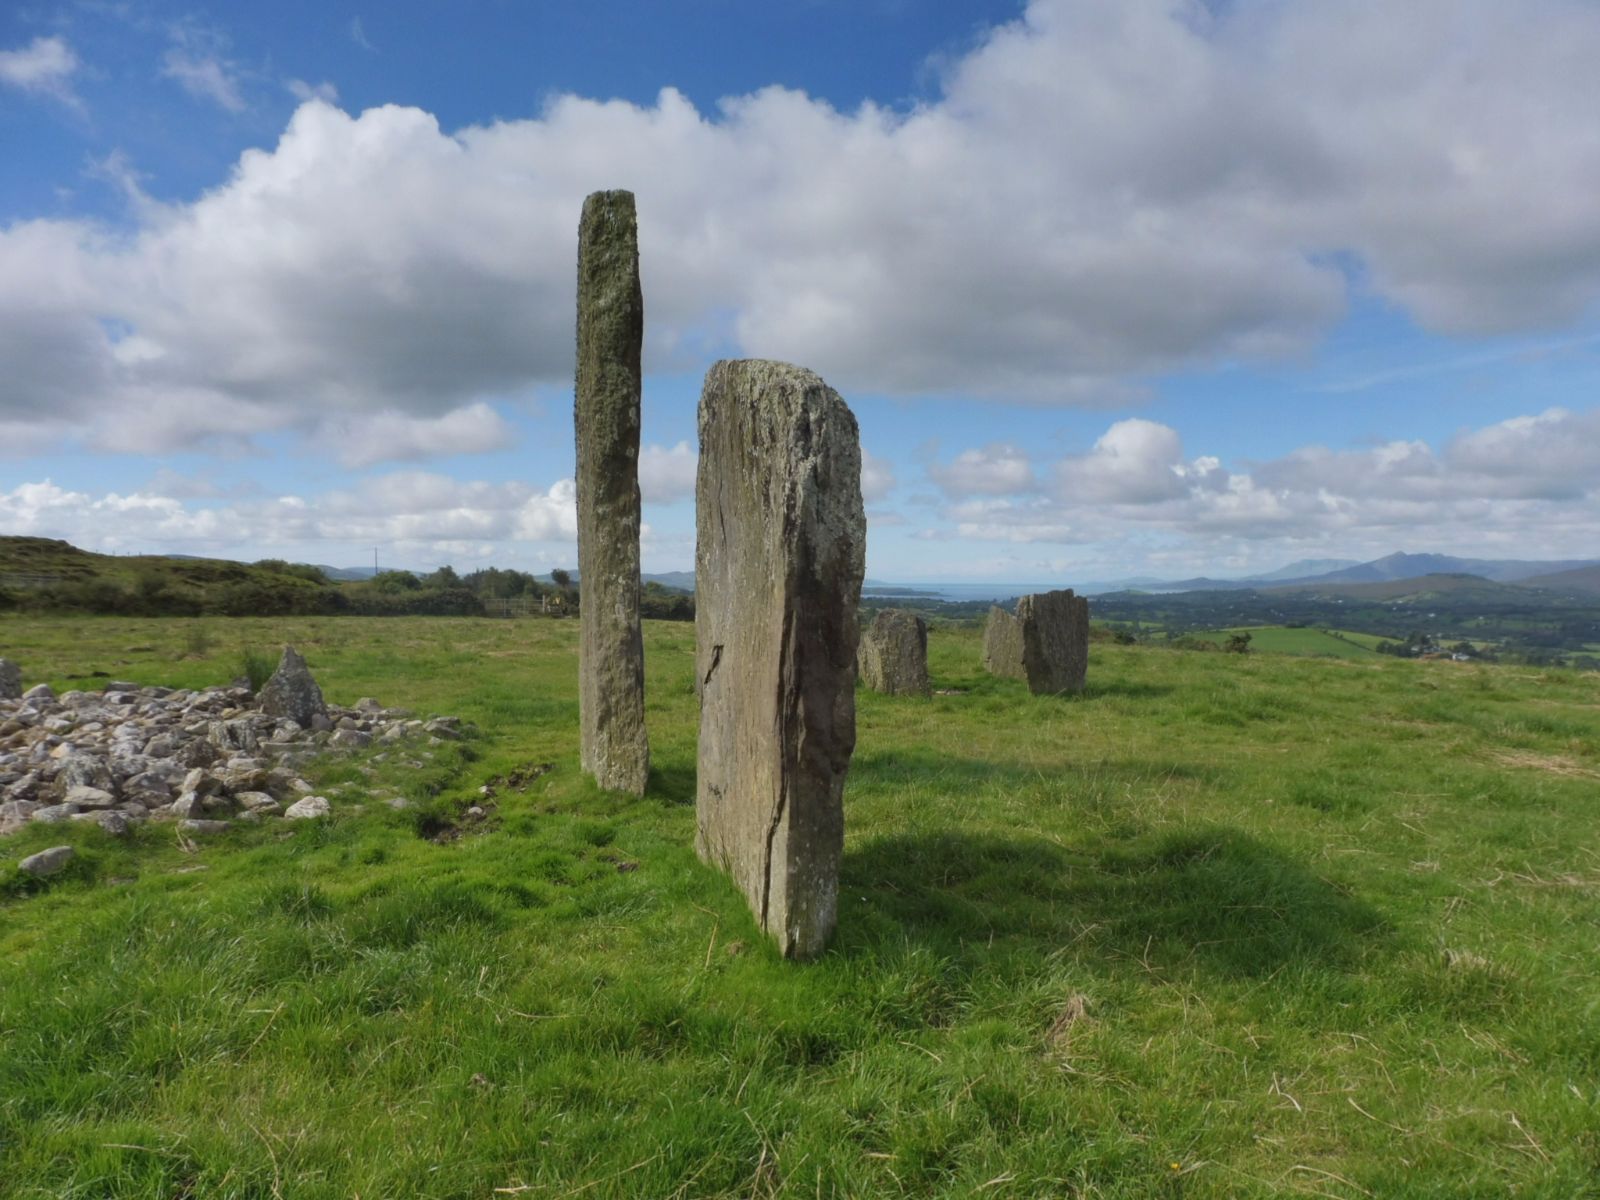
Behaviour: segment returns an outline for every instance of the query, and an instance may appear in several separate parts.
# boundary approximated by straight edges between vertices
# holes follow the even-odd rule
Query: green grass
[[[334,763],[318,779],[339,793],[331,823],[246,829],[188,851],[161,825],[121,845],[90,829],[30,828],[0,844],[0,1197],[980,1196],[985,1197],[1575,1197],[1600,1195],[1600,866],[1594,846],[1600,773],[1600,677],[1436,663],[1227,655],[1096,644],[1085,695],[1043,699],[980,672],[978,632],[937,630],[930,643],[935,684],[963,693],[920,700],[860,694],[837,937],[828,955],[805,967],[779,960],[728,883],[694,859],[692,627],[646,625],[653,784],[642,801],[598,793],[576,768],[576,622],[427,619],[212,621],[198,641],[185,621],[0,619],[0,651],[60,688],[111,677],[194,685],[232,677],[242,649],[296,644],[336,702],[364,695],[470,721],[475,736],[422,771]],[[500,796],[481,832],[435,842],[487,779],[546,762],[554,769]],[[15,860],[66,839],[81,850],[74,869],[40,885],[21,881]],[[353,807],[370,790],[415,798],[413,811]]]
[[[1216,631],[1199,633],[1192,636],[1222,643],[1231,635],[1248,633],[1251,637],[1250,648],[1252,652],[1362,659],[1369,659],[1381,639],[1374,636],[1305,627],[1273,626],[1241,626]]]

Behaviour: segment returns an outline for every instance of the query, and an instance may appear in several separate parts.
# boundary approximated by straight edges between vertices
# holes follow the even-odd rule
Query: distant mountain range
[[[1365,563],[1342,560],[1302,560],[1271,572],[1244,578],[1224,579],[1198,577],[1180,580],[1133,580],[1109,584],[1084,584],[1079,590],[1089,595],[1124,590],[1167,592],[1281,589],[1327,585],[1381,583],[1432,576],[1472,576],[1493,582],[1583,590],[1586,580],[1592,588],[1600,589],[1600,560],[1518,560],[1462,558],[1450,555],[1396,553]]]

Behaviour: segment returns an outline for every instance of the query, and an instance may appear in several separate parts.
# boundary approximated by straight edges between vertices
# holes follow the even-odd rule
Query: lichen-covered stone
[[[18,863],[18,868],[22,873],[36,877],[42,877],[54,874],[63,869],[75,856],[75,849],[69,845],[48,848],[23,859]]]
[[[999,677],[1025,679],[1021,625],[1014,614],[998,606],[991,606],[985,628],[983,644],[983,666],[989,672]]]
[[[984,667],[993,674],[1025,680],[1033,694],[1053,694],[1084,689],[1088,654],[1088,601],[1067,589],[1023,596],[1018,602],[1015,615],[997,607],[991,607],[984,639]]]
[[[0,699],[20,699],[23,694],[21,673],[19,665],[8,659],[0,658]]]
[[[886,609],[878,612],[862,632],[858,660],[862,682],[870,689],[890,695],[929,695],[930,687],[927,665],[927,626],[922,618],[906,610]]]
[[[864,569],[865,531],[857,421],[842,399],[817,376],[803,368],[765,361],[724,361],[710,368],[700,402],[696,574],[697,679],[701,692],[697,795],[697,847],[703,859],[730,872],[762,925],[790,958],[820,954],[836,924],[838,868],[843,844],[842,790],[855,741],[854,669],[858,635],[856,612]]]
[[[579,231],[575,421],[577,457],[576,487],[581,629],[579,659],[580,761],[600,787],[642,795],[648,778],[649,754],[644,715],[644,670],[640,614],[640,496],[637,473],[640,421],[643,303],[638,268],[637,228],[634,196],[625,190],[592,193],[584,202]]]
[[[1068,589],[1024,596],[1018,601],[1017,617],[1022,629],[1024,673],[1033,694],[1054,694],[1069,691],[1081,691],[1085,685],[1088,653],[1088,602]]]
[[[286,646],[277,669],[260,691],[258,701],[261,711],[270,716],[288,718],[308,728],[317,717],[327,720],[327,710],[324,698],[304,659],[291,647]],[[190,765],[206,765],[198,762]]]

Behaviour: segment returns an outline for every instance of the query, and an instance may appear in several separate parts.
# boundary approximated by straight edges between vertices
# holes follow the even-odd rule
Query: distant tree
[[[556,568],[550,572],[551,579],[555,586],[564,592],[571,589],[572,583],[570,573],[564,569]]]
[[[1252,635],[1247,632],[1230,635],[1223,647],[1224,651],[1230,653],[1245,654],[1249,653]]]
[[[376,574],[369,580],[374,590],[387,593],[396,593],[421,589],[422,583],[411,571],[397,570],[386,570]]]
[[[422,578],[420,583],[423,588],[434,590],[461,587],[462,582],[453,568],[445,564]]]

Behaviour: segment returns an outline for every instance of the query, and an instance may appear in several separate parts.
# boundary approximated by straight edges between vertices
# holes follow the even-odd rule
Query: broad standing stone
[[[998,606],[991,606],[985,630],[983,648],[983,666],[989,673],[1002,677],[1024,679],[1022,627],[1016,616]]]
[[[1025,596],[1018,601],[1017,618],[1022,630],[1022,657],[1025,676],[1033,694],[1054,694],[1067,691],[1081,691],[1085,684],[1088,649],[1088,603],[1069,589]]]
[[[843,400],[812,372],[786,364],[755,360],[718,362],[708,371],[699,408],[700,453],[697,478],[696,637],[701,703],[697,791],[697,849],[703,859],[728,871],[786,957],[805,958],[821,953],[836,923],[838,870],[843,844],[842,791],[855,740],[854,668],[858,637],[856,612],[864,570],[865,529],[857,422]]]
[[[0,658],[0,700],[20,699],[23,694],[20,667],[14,662],[4,658]]]
[[[927,666],[927,627],[923,619],[913,613],[897,609],[880,610],[862,633],[858,659],[862,681],[873,690],[892,695],[929,695],[930,687]]]
[[[641,627],[639,546],[641,510],[637,473],[640,430],[642,305],[634,196],[625,190],[592,193],[584,202],[579,231],[575,413],[577,460],[576,485],[579,580],[581,590],[580,687],[581,764],[603,788],[643,795],[650,769],[644,714],[644,677]]]
[[[286,646],[277,669],[258,694],[258,701],[261,711],[268,715],[288,718],[308,728],[316,716],[326,718],[327,710],[323,696],[304,659],[291,647]]]

